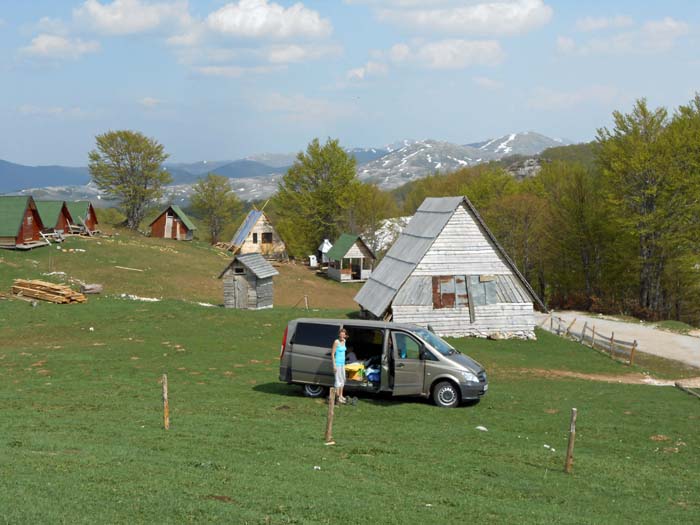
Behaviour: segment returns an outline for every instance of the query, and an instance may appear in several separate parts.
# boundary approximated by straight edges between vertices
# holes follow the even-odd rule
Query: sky
[[[432,139],[464,144],[520,131],[533,131],[578,142],[592,140],[598,128],[611,125],[613,111],[629,111],[637,98],[646,97],[650,105],[672,109],[689,101],[700,88],[700,9],[696,0],[636,1],[475,0],[237,0],[0,0],[0,159],[27,165],[86,165],[97,134],[119,129],[137,130],[161,142],[174,162],[235,159],[261,153],[299,152],[314,138],[337,138],[344,147],[378,147],[405,139]]]

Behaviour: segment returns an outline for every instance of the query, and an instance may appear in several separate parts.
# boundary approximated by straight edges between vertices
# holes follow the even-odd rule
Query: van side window
[[[394,336],[396,352],[399,359],[420,359],[420,343],[405,333],[398,332],[394,332]]]
[[[339,329],[338,325],[314,323],[298,323],[292,340],[293,344],[326,348],[331,348],[338,335]]]

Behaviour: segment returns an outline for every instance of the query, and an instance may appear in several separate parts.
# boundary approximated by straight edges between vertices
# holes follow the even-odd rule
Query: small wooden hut
[[[465,196],[426,199],[368,280],[354,298],[364,312],[371,317],[432,327],[438,335],[517,338],[535,338],[535,324],[534,305],[546,312],[544,305],[489,229],[470,201]]]
[[[269,219],[262,210],[255,209],[250,211],[234,236],[230,244],[230,251],[241,254],[258,253],[268,259],[286,259],[286,246],[276,231]]]
[[[92,234],[97,232],[98,222],[96,211],[90,201],[76,201],[74,202],[67,202],[67,207],[72,219],[72,223],[71,231],[75,233],[85,233]]]
[[[151,237],[191,241],[197,228],[186,214],[176,205],[170,205],[150,224],[151,232]]]
[[[35,247],[47,245],[47,241],[43,239],[41,234],[44,228],[42,221],[34,200],[31,196],[0,196],[0,248],[27,250]]]
[[[278,271],[258,253],[250,254],[237,254],[218,278],[223,278],[224,298],[224,304],[227,308],[250,309],[264,309],[273,307],[273,276],[278,275]]]
[[[365,281],[370,277],[376,258],[373,252],[359,236],[343,233],[335,242],[332,247],[327,253],[328,261],[328,276],[333,279],[340,282],[352,282]]]
[[[327,265],[329,261],[328,258],[328,253],[332,248],[333,246],[329,239],[325,238],[319,246],[317,250],[317,257],[319,262],[323,265]]]
[[[65,201],[36,201],[36,205],[42,220],[44,227],[44,233],[56,233],[61,234],[70,232],[70,225],[74,223],[69,210]]]

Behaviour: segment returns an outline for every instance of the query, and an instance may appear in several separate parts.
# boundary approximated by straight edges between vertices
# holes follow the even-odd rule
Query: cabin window
[[[261,240],[263,244],[272,244],[272,233],[270,232],[263,232],[262,235]]]
[[[237,274],[244,274],[245,272],[244,268],[240,267],[236,267],[235,269],[234,267],[234,273]]]
[[[467,287],[467,277],[462,275],[460,276],[434,276],[432,281],[433,301],[433,309],[458,308],[465,308],[469,307],[469,295]]]
[[[253,237],[252,240],[253,244],[257,244],[258,242],[258,235],[257,233],[253,233]]]
[[[27,218],[27,225],[32,225],[33,223],[33,217],[30,215],[28,215]]]

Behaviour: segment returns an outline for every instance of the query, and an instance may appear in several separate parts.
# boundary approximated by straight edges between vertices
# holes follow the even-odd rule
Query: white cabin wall
[[[512,274],[511,270],[501,258],[495,247],[467,211],[464,205],[460,205],[412,274],[416,276],[423,275],[437,276],[444,275],[483,275]]]

